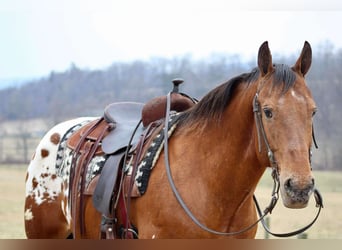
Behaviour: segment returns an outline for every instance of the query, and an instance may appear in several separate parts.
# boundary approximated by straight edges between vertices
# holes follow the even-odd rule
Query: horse
[[[123,200],[127,211],[119,205],[116,209],[115,215],[126,212],[126,222],[120,220],[121,216],[116,216],[110,221],[115,225],[106,232],[118,231],[118,224],[124,224],[124,235],[132,234],[140,239],[175,238],[254,238],[257,230],[255,223],[259,219],[253,202],[253,195],[260,179],[267,168],[273,168],[284,206],[293,209],[305,208],[316,187],[311,166],[311,149],[314,143],[313,134],[313,116],[318,108],[306,83],[305,77],[311,67],[312,53],[310,44],[305,42],[300,55],[292,67],[285,64],[274,64],[267,40],[259,48],[256,68],[247,73],[243,73],[214,88],[193,106],[181,112],[171,114],[177,118],[173,126],[173,133],[164,137],[164,147],[160,151],[149,177],[147,189],[140,197],[134,198],[127,193],[114,200],[110,206],[116,206],[119,199]],[[61,123],[52,128],[41,140],[29,165],[26,178],[26,193],[24,219],[27,238],[99,238],[106,219],[94,206],[91,192],[85,195],[81,206],[70,197],[75,190],[70,190],[70,177],[68,171],[57,171],[56,166],[70,170],[71,160],[63,156],[67,149],[66,134],[74,134],[77,129],[85,126],[97,118],[91,117],[83,117]],[[83,210],[82,231],[79,226],[79,212],[72,213],[72,207]],[[165,130],[168,126],[162,122],[160,126]]]

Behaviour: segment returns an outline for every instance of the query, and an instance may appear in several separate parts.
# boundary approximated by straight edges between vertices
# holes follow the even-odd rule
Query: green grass
[[[23,214],[24,210],[25,184],[24,184],[26,173],[26,166],[8,166],[0,165],[0,239],[16,239],[25,238]],[[316,223],[307,232],[308,238],[315,239],[341,239],[342,217],[341,209],[342,207],[342,172],[320,172],[316,171],[315,174],[316,183],[323,196],[324,202],[324,208]],[[316,209],[313,198],[307,208],[296,210],[284,208],[280,199],[270,218],[271,229],[275,232],[289,232],[309,224],[316,214],[317,208]],[[269,204],[272,187],[272,179],[269,172],[266,172],[257,188],[256,194],[263,210]],[[260,224],[256,238],[264,238],[265,233]]]

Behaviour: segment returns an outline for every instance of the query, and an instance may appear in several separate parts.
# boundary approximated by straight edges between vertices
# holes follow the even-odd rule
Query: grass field
[[[324,207],[317,221],[310,229],[306,231],[307,237],[311,239],[341,239],[342,219],[342,172],[322,172],[314,171],[316,186],[322,194]],[[276,233],[290,232],[303,227],[310,223],[316,215],[318,209],[315,206],[315,201],[313,196],[307,208],[303,209],[289,209],[284,207],[280,198],[276,207],[273,211],[270,217],[270,226],[272,231]],[[263,177],[257,189],[256,194],[260,202],[263,209],[269,204],[272,190],[272,179],[269,173],[266,172]],[[258,229],[257,238],[264,238],[265,231],[260,224]]]
[[[24,183],[26,172],[26,166],[0,166],[0,239],[20,239],[25,238],[23,218],[24,202],[25,190]],[[323,196],[324,202],[324,208],[316,223],[306,232],[309,239],[341,239],[342,217],[342,172],[315,172],[316,183]],[[312,199],[308,207],[300,210],[295,210],[284,208],[280,200],[270,217],[270,226],[272,231],[279,233],[292,231],[309,224],[316,214],[317,208],[315,208],[314,199]],[[270,174],[266,172],[261,182],[258,187],[256,194],[263,210],[267,206],[270,200],[272,185]],[[263,228],[259,226],[257,238],[265,238],[265,233]]]
[[[0,166],[0,231],[0,239],[16,239],[25,238],[23,215],[24,208],[25,188],[25,184],[26,166],[11,166],[11,168],[4,166]]]

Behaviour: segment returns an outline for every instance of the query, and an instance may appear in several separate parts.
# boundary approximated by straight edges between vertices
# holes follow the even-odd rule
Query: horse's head
[[[312,118],[316,110],[316,106],[311,94],[305,82],[305,76],[311,66],[312,52],[309,43],[305,42],[304,46],[300,55],[293,67],[289,67],[285,65],[272,64],[272,58],[267,41],[260,46],[258,57],[258,65],[260,72],[258,80],[258,90],[257,99],[261,116],[261,126],[263,126],[264,134],[259,131],[260,137],[265,139],[259,139],[259,143],[265,148],[269,147],[274,156],[274,162],[279,174],[280,187],[280,191],[284,205],[290,208],[301,208],[306,207],[314,188],[314,179],[311,171],[310,154],[313,142],[312,135],[313,123]]]

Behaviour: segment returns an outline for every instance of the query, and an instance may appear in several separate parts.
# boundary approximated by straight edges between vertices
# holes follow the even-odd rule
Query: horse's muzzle
[[[314,188],[314,179],[312,178],[306,183],[304,184],[299,182],[292,178],[288,178],[288,179],[284,181],[283,185],[281,188],[282,197],[284,205],[289,208],[305,208],[308,204],[310,197],[313,192]]]

